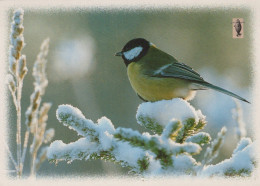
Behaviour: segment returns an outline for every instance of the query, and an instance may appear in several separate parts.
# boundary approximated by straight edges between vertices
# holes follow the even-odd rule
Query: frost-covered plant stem
[[[21,178],[22,172],[22,165],[21,156],[22,152],[21,137],[21,99],[22,95],[23,79],[27,72],[26,61],[25,55],[21,55],[21,52],[24,45],[24,41],[23,32],[24,28],[22,22],[23,24],[23,17],[24,11],[21,9],[19,9],[14,12],[13,21],[11,25],[11,34],[10,41],[11,39],[10,51],[9,70],[11,74],[9,75],[15,77],[16,83],[15,82],[11,76],[9,79],[9,88],[12,94],[13,100],[16,108],[17,118],[16,145],[17,143],[17,176]]]
[[[44,140],[44,136],[46,127],[46,122],[48,117],[47,115],[51,105],[50,103],[43,103],[42,107],[40,108],[41,101],[41,97],[44,95],[48,82],[45,71],[46,69],[46,65],[47,61],[46,58],[48,53],[49,45],[49,38],[48,38],[43,41],[43,42],[40,48],[40,51],[35,62],[33,69],[33,75],[35,79],[34,86],[34,91],[32,95],[31,96],[31,104],[29,108],[27,109],[26,114],[26,124],[32,128],[33,138],[33,142],[30,149],[32,158],[31,161],[31,176],[34,176],[36,172],[36,163],[38,151],[42,144]],[[39,118],[33,120],[32,118],[34,118],[37,117]]]
[[[204,153],[204,158],[202,162],[202,167],[211,162],[218,156],[219,152],[220,149],[223,144],[224,138],[227,130],[224,126],[218,134],[216,139],[212,141],[210,145],[206,150],[205,155]]]
[[[4,145],[5,143],[5,147],[7,151],[7,153],[13,164],[15,168],[16,173],[18,168],[18,167],[16,162],[12,155],[12,153],[11,153],[9,148],[5,142]]]
[[[17,150],[17,155],[18,171],[18,176],[21,177],[22,173],[22,169],[23,165],[22,167],[21,156],[21,101],[22,87],[22,83],[18,78],[17,84],[18,88],[17,86],[17,132],[16,136]]]
[[[31,97],[31,102],[26,112],[26,131],[24,137],[23,147],[22,149],[21,124],[21,112],[21,104],[23,81],[26,74],[28,70],[26,66],[26,55],[21,55],[21,51],[24,45],[24,41],[23,32],[24,28],[22,22],[23,24],[23,19],[24,11],[21,9],[17,9],[19,10],[14,11],[13,21],[11,25],[10,50],[9,67],[8,82],[8,86],[11,93],[16,110],[17,119],[16,126],[17,124],[16,138],[17,150],[16,148],[17,159],[16,163],[14,159],[8,148],[7,151],[9,156],[15,167],[19,179],[22,175],[30,134],[31,132],[34,137],[33,142],[31,146],[31,174],[35,175],[37,165],[38,169],[40,165],[46,158],[43,153],[39,156],[40,160],[37,162],[37,153],[43,143],[49,143],[54,135],[54,129],[51,130],[51,134],[49,131],[45,131],[47,123],[48,116],[48,112],[51,106],[51,103],[43,103],[40,110],[41,98],[44,95],[48,82],[45,71],[46,69],[46,57],[48,53],[49,43],[49,39],[44,40],[43,44],[41,45],[41,49],[33,68],[33,75],[35,79],[34,86],[34,91]],[[45,152],[47,147],[45,147]]]
[[[29,138],[30,133],[30,129],[27,125],[27,129],[25,133],[24,140],[23,148],[22,159],[22,163],[23,165],[25,160],[27,149]]]
[[[37,154],[37,152],[33,152],[31,156],[32,156],[31,163],[31,175],[32,177],[35,176],[35,165]]]

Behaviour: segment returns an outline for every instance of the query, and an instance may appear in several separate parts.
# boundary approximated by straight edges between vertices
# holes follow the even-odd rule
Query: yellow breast
[[[174,78],[166,78],[150,77],[142,73],[140,69],[141,65],[138,63],[132,62],[132,63],[128,65],[127,70],[128,75],[131,85],[137,94],[138,94],[144,99],[148,101],[157,101],[165,99],[166,100],[172,99],[178,97],[188,100],[193,98],[195,94],[194,95],[195,92],[190,90],[190,84],[188,81]]]

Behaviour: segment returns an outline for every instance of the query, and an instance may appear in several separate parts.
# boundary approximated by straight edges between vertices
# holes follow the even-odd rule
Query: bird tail
[[[206,87],[220,92],[233,97],[237,99],[241,100],[245,102],[250,103],[250,102],[245,99],[241,97],[236,94],[233,93],[229,91],[219,87],[211,84],[207,82],[204,82],[199,84],[202,85]]]

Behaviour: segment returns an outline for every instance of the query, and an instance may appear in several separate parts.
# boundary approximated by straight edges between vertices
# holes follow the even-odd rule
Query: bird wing
[[[250,103],[250,102],[243,98],[229,91],[217,86],[211,84],[205,81],[204,80],[199,74],[190,67],[184,64],[185,63],[173,62],[175,63],[167,64],[154,71],[152,77],[172,78],[178,78],[187,80],[196,85],[198,86],[194,86],[193,90],[200,90],[209,88],[218,91],[236,98],[246,102]]]
[[[188,80],[190,81],[199,83],[200,82],[205,82],[201,76],[195,71],[190,67],[184,64],[185,63],[173,62],[175,63],[167,64],[154,71],[153,74],[149,74],[154,77],[174,78],[178,78]]]

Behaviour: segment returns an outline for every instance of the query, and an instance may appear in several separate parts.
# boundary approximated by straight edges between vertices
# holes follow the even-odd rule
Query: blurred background
[[[53,102],[49,115],[47,128],[55,128],[55,140],[61,140],[65,143],[76,141],[80,136],[75,132],[62,125],[56,118],[56,110],[59,104],[70,104],[80,109],[86,117],[94,121],[103,116],[108,117],[116,127],[126,127],[142,132],[147,131],[138,125],[135,118],[137,107],[142,101],[137,97],[128,80],[125,66],[122,59],[114,56],[129,40],[139,37],[145,38],[180,61],[185,63],[200,73],[205,80],[236,93],[250,101],[252,88],[251,43],[250,12],[246,9],[172,9],[130,10],[116,9],[112,10],[94,9],[60,11],[56,10],[46,11],[25,9],[24,24],[25,29],[24,34],[26,46],[23,51],[27,58],[28,74],[25,78],[24,83],[22,101],[22,124],[25,120],[24,113],[30,103],[30,96],[33,91],[32,67],[42,42],[45,38],[50,37],[50,48],[48,57],[47,72],[49,83],[42,102]],[[228,130],[224,146],[219,156],[213,163],[229,158],[238,141],[235,129],[237,122],[232,116],[232,109],[236,108],[232,98],[212,90],[197,92],[197,96],[190,103],[197,109],[201,109],[208,123],[204,131],[209,132],[213,139],[224,125]],[[38,172],[38,176],[68,176],[127,175],[128,170],[115,164],[98,160],[92,161],[75,161],[70,164],[62,161],[57,165],[45,161]],[[11,151],[16,154],[15,134],[16,128],[15,108],[9,95],[10,123],[14,124],[9,126],[9,142]],[[244,39],[232,39],[232,18],[244,18]],[[251,105],[241,101],[247,132],[247,136],[252,137]],[[29,161],[27,157],[24,174],[29,176]],[[9,23],[11,22],[12,13],[10,10]]]

